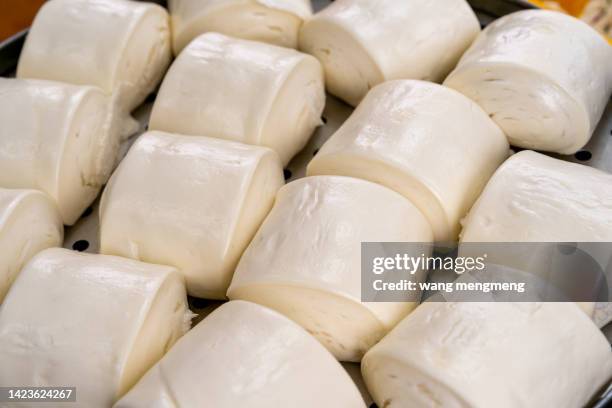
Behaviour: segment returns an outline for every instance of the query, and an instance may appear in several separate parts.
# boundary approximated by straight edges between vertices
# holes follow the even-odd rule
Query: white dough
[[[298,33],[303,21],[312,15],[310,0],[169,0],[169,8],[171,17],[173,36],[173,48],[176,56],[190,42],[199,35],[206,32],[217,32],[234,37],[264,42],[296,49],[298,40]]]
[[[564,161],[531,151],[523,151],[512,156],[497,170],[468,214],[462,222],[461,242],[536,242],[540,243],[573,242],[593,256],[603,269],[612,264],[612,257],[605,246],[590,246],[588,242],[612,242],[612,175],[590,167]],[[489,257],[489,261],[523,270],[544,273],[552,266],[547,248],[539,243],[539,251],[535,251],[528,257],[526,253],[518,254],[496,252],[497,260]],[[470,252],[479,248],[463,246],[461,256],[468,256]],[[584,305],[587,312],[592,312],[592,305]]]
[[[165,9],[152,3],[126,0],[55,0],[45,3],[35,18],[21,53],[17,73],[18,78],[31,78],[53,80],[75,84],[97,86],[107,94],[112,95],[119,115],[127,117],[132,110],[142,103],[160,81],[171,60],[171,43],[168,13]],[[126,134],[132,129],[122,129]]]
[[[357,177],[382,184],[404,195],[426,216],[432,225],[436,242],[456,240],[460,229],[459,220],[466,214],[491,175],[509,154],[509,147],[506,139],[501,131],[476,104],[457,92],[436,84],[409,80],[399,80],[384,83],[375,87],[340,128],[323,146],[308,166],[307,175],[331,174]]]
[[[322,123],[320,118],[325,102],[324,82],[322,68],[315,58],[297,51],[257,42],[235,39],[215,33],[209,33],[198,37],[181,53],[169,70],[162,84],[151,115],[150,129],[193,135],[220,138],[269,147],[276,151],[284,164],[305,146],[315,128]]]
[[[64,249],[47,249],[33,258],[19,275],[0,310],[0,384],[15,386],[71,386],[77,388],[77,402],[67,403],[63,406],[94,408],[108,408],[140,378],[188,329],[191,315],[187,308],[185,287],[181,276],[174,268],[147,264],[111,256],[84,254]],[[20,407],[20,403],[2,406]]]
[[[594,168],[553,158],[531,151],[522,151],[509,158],[495,173],[463,222],[462,241],[473,242],[594,242],[599,241],[612,242],[612,175]]]
[[[0,187],[37,189],[47,193],[55,202],[65,224],[72,225],[93,201],[108,178],[117,160],[119,148],[119,135],[109,121],[109,98],[101,91],[94,87],[70,85],[51,81],[8,79],[0,78],[0,166]]]
[[[467,2],[462,0],[337,0],[306,22],[300,31],[299,48],[317,57],[324,66],[327,90],[355,107],[371,88],[384,81],[396,79],[412,79],[441,82],[452,69],[480,31],[479,22]]]
[[[612,356],[609,343],[599,330],[574,303],[440,303],[428,302],[421,305],[366,354],[362,363],[362,372],[369,391],[379,407],[396,408],[412,407],[477,408],[572,408],[586,406],[590,399],[612,376]]]
[[[289,407],[296,408],[366,408],[356,387],[346,372],[323,347],[302,329],[292,322],[274,311],[252,303],[241,301],[232,301],[218,308],[181,339],[159,363],[153,367],[131,391],[116,404],[113,408],[188,408],[192,407],[245,408]]]
[[[454,72],[449,75],[444,84],[459,91],[477,102],[505,132],[512,145],[533,149],[569,154],[573,154],[588,142],[603,112],[612,92],[612,48],[596,31],[583,22],[558,12],[538,10],[529,10],[511,14],[494,22],[485,29],[462,58]]]
[[[194,296],[219,299],[224,299],[238,259],[272,206],[276,192],[284,184],[282,168],[276,154],[270,149],[210,138],[185,136],[153,131],[141,136],[132,147],[112,177],[103,195],[100,210],[100,253],[120,256],[177,267],[185,277],[189,293]]]
[[[359,361],[365,352],[417,305],[413,302],[361,303],[361,242],[407,242],[430,243],[433,238],[431,227],[423,215],[406,199],[391,190],[373,183],[348,177],[319,176],[300,179],[285,186],[278,193],[274,207],[242,257],[228,292],[230,299],[248,300],[273,308],[295,321],[310,332],[339,359],[345,361]],[[424,274],[416,274],[413,281],[424,281]]]
[[[63,225],[59,214],[53,202],[44,194],[38,191],[30,190],[12,190],[0,188],[0,305],[10,287],[25,263],[33,256],[42,250],[47,248],[61,246],[63,239]]]

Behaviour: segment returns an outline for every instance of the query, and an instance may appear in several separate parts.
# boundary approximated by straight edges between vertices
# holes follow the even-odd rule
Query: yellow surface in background
[[[580,16],[585,6],[588,2],[588,0],[560,0],[558,2],[564,10],[565,10],[570,14],[574,16]]]
[[[580,18],[582,14],[590,0],[558,0],[554,1],[550,0],[527,0],[531,3],[538,7],[548,9],[556,10],[565,12],[575,17]],[[608,42],[612,45],[612,37],[602,34],[607,38]],[[612,13],[612,10],[609,11]]]
[[[586,4],[588,3],[588,0],[560,0],[556,1],[536,0],[527,0],[531,3],[541,8],[554,9],[559,9],[559,7],[564,11],[574,16],[579,17]]]

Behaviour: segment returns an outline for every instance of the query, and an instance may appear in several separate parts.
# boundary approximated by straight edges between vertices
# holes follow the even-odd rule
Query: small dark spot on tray
[[[88,249],[89,247],[89,242],[86,240],[79,240],[75,242],[74,242],[72,246],[73,249],[77,251],[82,252]]]
[[[577,160],[582,161],[589,161],[592,157],[592,153],[586,150],[583,150],[578,152],[574,155]]]

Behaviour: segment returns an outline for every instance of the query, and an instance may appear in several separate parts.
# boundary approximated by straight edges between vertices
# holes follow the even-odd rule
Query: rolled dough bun
[[[127,123],[130,112],[142,103],[148,94],[152,92],[162,78],[171,60],[171,40],[168,14],[165,9],[152,3],[124,0],[54,0],[44,4],[34,20],[21,53],[17,71],[17,77],[60,81],[73,84],[97,86],[107,94],[112,95],[117,114],[124,120],[122,133],[127,134],[134,131],[135,123]]]
[[[371,88],[382,82],[395,79],[412,79],[441,82],[452,69],[480,31],[480,25],[473,11],[465,0],[337,0],[306,22],[300,32],[299,46],[301,50],[313,55],[324,65],[327,90],[355,107]]]
[[[0,166],[0,187],[36,189],[47,193],[57,205],[64,224],[73,225],[85,209],[92,203],[107,180],[117,160],[119,149],[119,135],[109,122],[109,98],[97,88],[86,86],[78,86],[49,81],[9,79],[0,78]]]
[[[270,147],[278,153],[283,163],[287,164],[291,158],[304,147],[316,127],[321,124],[321,115],[325,102],[324,82],[322,69],[316,58],[293,50],[256,42],[230,38],[216,33],[208,33],[197,38],[183,51],[171,67],[162,84],[151,115],[150,129],[162,131],[227,139],[245,143]]]
[[[252,303],[241,301],[231,301],[218,308],[181,339],[159,363],[153,367],[131,391],[116,404],[114,408],[172,408],[176,407],[255,408],[290,406],[296,408],[328,407],[341,408],[366,407],[354,383],[333,356],[300,327],[274,311]]]
[[[530,10],[510,14],[492,23],[479,36],[444,83],[476,101],[504,131],[512,145],[530,149],[549,151],[565,154],[573,154],[587,143],[601,117],[612,92],[612,48],[595,30],[582,21],[558,12],[539,10]]]
[[[591,398],[612,377],[612,356],[609,343],[600,331],[574,303],[480,303],[476,302],[454,303],[427,302],[422,304],[364,356],[361,369],[368,388],[378,406],[392,408],[438,406],[448,408],[524,408],[531,407],[570,408],[586,406]]]
[[[312,15],[312,8],[309,0],[169,0],[169,8],[171,17],[173,36],[173,46],[175,56],[196,37],[204,32],[218,32],[230,36],[249,40],[260,41],[290,48],[297,48],[298,33],[303,21]]]
[[[182,277],[174,268],[147,264],[111,256],[84,254],[64,249],[47,249],[33,258],[21,272],[0,308],[0,384],[42,387],[53,386],[66,386],[77,387],[77,402],[66,403],[65,407],[108,408],[138,380],[189,328],[191,314],[188,310],[185,288]]]
[[[341,361],[359,361],[365,352],[416,306],[416,302],[362,302],[361,242],[406,242],[429,243],[433,238],[431,227],[423,215],[405,198],[389,189],[373,183],[348,177],[318,176],[303,178],[290,183],[279,191],[274,207],[242,257],[228,292],[229,299],[243,299],[267,306],[289,317],[311,333]],[[412,281],[425,281],[425,274],[420,271]]]
[[[505,251],[495,251],[496,258],[489,254],[489,261],[523,270],[546,273],[552,266],[546,243],[576,243],[577,247],[589,254],[605,270],[612,265],[612,257],[608,246],[590,243],[612,243],[612,175],[590,167],[564,161],[531,151],[523,151],[512,156],[497,170],[468,214],[462,222],[461,243],[514,242],[526,243],[531,242],[539,243],[533,252],[513,254],[511,246]],[[460,245],[460,256],[466,256],[478,249],[477,245]],[[592,315],[592,304],[582,304],[586,312]]]
[[[47,248],[61,246],[63,239],[63,226],[61,218],[53,202],[42,192],[31,190],[13,190],[0,188],[0,266],[0,305],[11,285],[26,262],[33,256],[42,250]]]
[[[382,184],[404,195],[427,217],[433,228],[435,241],[456,241],[460,228],[459,220],[467,213],[491,175],[509,154],[509,146],[503,133],[477,105],[459,93],[439,85],[420,81],[398,80],[376,86],[341,127],[323,146],[308,166],[307,175],[340,175],[356,177]]]
[[[100,249],[101,253],[177,267],[185,277],[189,293],[194,296],[218,299],[224,299],[238,259],[272,206],[276,192],[284,184],[282,168],[277,155],[270,149],[210,138],[185,136],[153,131],[141,136],[132,147],[112,177],[103,195],[100,208]]]
[[[553,158],[533,151],[522,151],[510,157],[495,173],[463,222],[462,241],[471,242],[594,242],[598,241],[612,242],[612,175],[594,168]]]

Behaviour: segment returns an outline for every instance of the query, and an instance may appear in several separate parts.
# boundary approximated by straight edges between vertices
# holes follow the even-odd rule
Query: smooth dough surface
[[[325,102],[324,82],[322,68],[314,57],[289,49],[251,41],[235,39],[216,33],[208,33],[197,38],[181,53],[170,69],[162,84],[151,115],[150,129],[191,135],[213,137],[269,147],[276,151],[285,165],[304,146],[316,127],[321,124],[321,115]]]
[[[241,301],[232,301],[219,307],[179,341],[159,363],[153,367],[131,391],[116,404],[113,408],[177,408],[200,407],[233,408],[237,407],[258,408],[289,406],[297,408],[323,407],[328,408],[366,408],[364,403],[355,385],[339,363],[313,338],[297,325],[274,311],[252,303]]]
[[[107,94],[112,95],[117,114],[127,120],[130,112],[143,102],[146,97],[157,86],[171,60],[171,43],[168,12],[154,3],[125,0],[54,0],[44,4],[35,18],[21,53],[17,73],[17,77],[53,80],[75,84],[97,86]],[[129,133],[128,125],[124,123],[124,133]]]
[[[489,178],[508,155],[509,147],[506,139],[501,131],[476,104],[457,92],[437,84],[408,80],[397,80],[376,86],[341,127],[323,146],[308,166],[307,175],[342,175],[356,177],[382,184],[404,195],[426,216],[432,225],[436,242],[456,240],[460,229],[459,221],[468,211]]]
[[[0,311],[0,384],[20,386],[74,386],[77,390],[77,401],[53,406],[96,408],[108,408],[140,378],[188,329],[191,315],[187,308],[186,292],[182,278],[174,268],[147,264],[111,256],[84,254],[64,249],[47,249],[35,256],[21,272],[7,296]],[[2,405],[20,407],[20,403]],[[42,407],[49,402],[37,404]]]
[[[0,305],[10,287],[25,263],[33,256],[42,250],[47,248],[61,246],[63,239],[63,223],[54,203],[43,193],[35,190],[16,190],[0,188]]]
[[[612,175],[590,167],[564,161],[531,151],[523,151],[512,156],[497,170],[468,214],[462,222],[461,243],[514,242],[524,243],[535,242],[540,244],[527,254],[521,245],[515,249],[509,246],[504,252],[496,251],[490,254],[488,261],[560,279],[560,272],[571,265],[555,267],[554,258],[551,262],[551,251],[557,247],[554,243],[565,242],[573,243],[595,260],[604,271],[612,266],[612,256],[607,245],[596,244],[612,242]],[[461,256],[467,256],[479,248],[479,244],[460,246]],[[592,314],[592,304],[584,304],[585,312]],[[578,271],[585,280],[586,269]],[[576,282],[583,278],[566,276]]]
[[[275,194],[284,183],[282,168],[276,154],[270,149],[210,138],[186,136],[153,131],[144,134],[134,144],[112,177],[103,195],[100,210],[100,253],[120,256],[177,267],[185,277],[189,293],[194,296],[219,299],[224,299],[238,259],[272,206]]]
[[[234,37],[263,42],[296,49],[298,41],[298,33],[303,21],[312,15],[312,7],[309,0],[170,0],[169,5],[173,34],[173,46],[175,56],[196,37],[206,32],[217,32]]]
[[[320,60],[324,67],[328,91],[355,107],[371,88],[382,82],[395,79],[411,79],[441,82],[452,69],[480,31],[480,25],[473,11],[465,0],[337,0],[305,22],[300,32],[299,48]]]
[[[510,157],[495,173],[463,222],[461,240],[468,242],[487,242],[491,241],[510,242],[594,242],[599,241],[612,242],[612,175],[591,167],[564,161],[531,151],[522,151]]]
[[[390,329],[416,306],[415,302],[361,303],[361,242],[407,242],[430,243],[433,238],[431,227],[423,215],[405,198],[389,189],[373,183],[348,177],[318,176],[299,179],[285,186],[279,191],[273,208],[242,257],[228,292],[230,299],[248,300],[273,308],[295,321],[310,332],[339,359],[345,361],[359,361],[367,349],[377,342]],[[414,282],[425,280],[424,272],[414,276]]]
[[[70,85],[51,81],[10,79],[0,78],[0,166],[0,187],[37,189],[47,193],[55,202],[65,224],[72,225],[93,201],[108,178],[117,160],[119,148],[119,135],[116,128],[109,121],[109,98],[101,91],[95,87]]]
[[[574,303],[479,303],[475,302],[455,303],[428,302],[422,304],[364,356],[362,370],[369,391],[378,405],[390,408],[438,406],[448,408],[526,408],[531,407],[570,408],[586,406],[590,399],[612,376],[612,356],[609,343],[600,331]]]
[[[504,131],[512,145],[530,149],[549,151],[565,154],[573,154],[587,143],[601,117],[612,92],[612,48],[596,31],[583,22],[558,12],[538,10],[529,10],[511,14],[493,22],[479,36],[444,83],[476,101]]]

